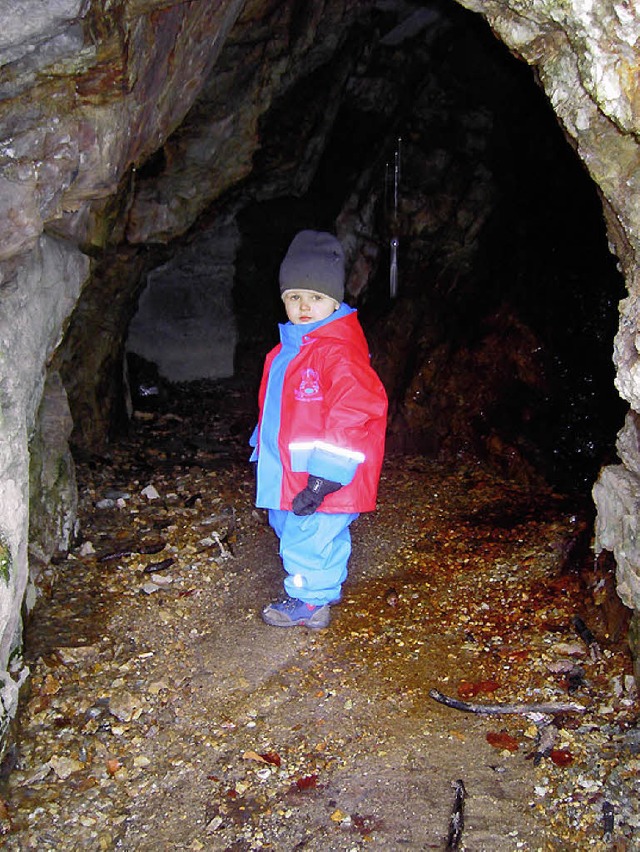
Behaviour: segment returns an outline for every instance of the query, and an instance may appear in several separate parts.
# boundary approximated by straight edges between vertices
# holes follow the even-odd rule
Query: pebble
[[[77,760],[62,756],[54,756],[49,760],[49,764],[57,776],[62,780],[66,780],[72,774],[83,769],[84,764]]]
[[[558,643],[553,646],[553,650],[559,655],[580,656],[586,655],[586,649],[582,644],[575,642],[577,643]]]
[[[130,499],[131,496],[128,492],[116,489],[110,489],[105,490],[105,497],[114,501]]]
[[[109,712],[114,716],[121,721],[126,722],[130,721],[140,715],[142,711],[140,698],[133,695],[126,690],[122,690],[113,694],[110,698],[109,703]]]
[[[96,508],[101,510],[112,509],[116,507],[116,500],[105,498],[100,500],[95,503]]]

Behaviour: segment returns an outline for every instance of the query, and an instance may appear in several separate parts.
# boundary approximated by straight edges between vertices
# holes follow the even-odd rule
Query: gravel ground
[[[425,849],[506,850],[638,850],[639,704],[625,643],[613,640],[594,597],[599,578],[577,572],[571,556],[588,525],[577,500],[505,482],[477,463],[448,468],[411,457],[386,460],[377,512],[356,521],[350,575],[327,630],[269,628],[258,617],[263,604],[281,595],[282,574],[274,535],[254,506],[252,472],[245,460],[250,408],[239,391],[219,385],[203,387],[198,406],[178,391],[156,411],[137,412],[131,435],[103,457],[79,462],[82,533],[74,549],[56,564],[29,626],[26,653],[32,674],[14,744],[4,760],[0,793],[1,839],[8,850],[296,850]],[[453,709],[431,698],[431,689],[477,705],[514,703],[516,712],[490,716]],[[542,702],[578,704],[580,710],[543,716],[517,711]],[[459,781],[464,782],[463,817],[454,832],[451,822]],[[590,646],[576,628],[577,614],[598,641]]]

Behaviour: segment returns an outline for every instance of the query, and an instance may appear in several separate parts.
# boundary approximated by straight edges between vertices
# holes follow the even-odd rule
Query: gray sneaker
[[[315,629],[324,628],[328,626],[330,619],[330,605],[315,606],[293,598],[289,598],[284,601],[270,604],[263,609],[262,618],[268,625],[280,627],[290,627],[300,625]]]

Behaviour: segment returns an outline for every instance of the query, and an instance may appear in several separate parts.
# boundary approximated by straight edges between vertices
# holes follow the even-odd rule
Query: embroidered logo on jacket
[[[295,389],[294,394],[296,400],[303,401],[321,401],[323,398],[320,387],[320,381],[318,373],[314,370],[310,368],[305,368],[302,372],[299,386]]]

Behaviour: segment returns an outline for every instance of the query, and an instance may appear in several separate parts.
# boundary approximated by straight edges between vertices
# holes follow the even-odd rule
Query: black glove
[[[294,514],[301,516],[311,515],[317,510],[326,496],[331,493],[338,491],[343,486],[339,483],[318,477],[309,475],[306,488],[294,497],[292,504]]]

